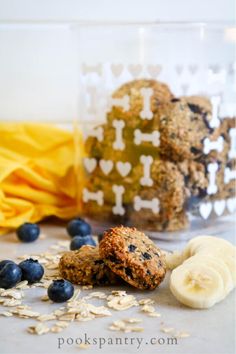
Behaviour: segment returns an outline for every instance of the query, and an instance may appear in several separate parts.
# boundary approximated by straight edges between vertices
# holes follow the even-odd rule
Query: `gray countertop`
[[[140,311],[139,307],[133,307],[125,311],[119,311],[111,310],[113,316],[99,318],[86,322],[72,322],[69,327],[60,333],[51,333],[39,336],[27,333],[27,327],[34,324],[36,320],[11,317],[7,318],[0,316],[0,354],[14,354],[77,353],[83,351],[87,353],[122,353],[126,351],[130,353],[140,352],[147,353],[200,354],[235,354],[235,291],[232,291],[224,301],[207,310],[194,310],[181,305],[172,295],[168,286],[169,274],[166,279],[158,289],[150,292],[139,291],[129,287],[123,288],[119,285],[119,290],[125,290],[139,299],[146,297],[151,298],[155,301],[154,306],[161,317],[150,317]],[[17,242],[15,234],[1,235],[0,252],[0,259],[14,259],[20,255],[43,252],[47,250],[49,246],[63,240],[68,240],[64,227],[46,224],[42,226],[42,232],[46,237],[31,244],[24,244]],[[47,292],[43,287],[26,290],[26,297],[23,302],[30,305],[32,309],[41,313],[47,313],[62,305],[41,302],[39,298]],[[141,325],[145,330],[139,333],[135,332],[128,333],[109,331],[108,326],[117,319],[122,319],[132,317],[143,319]],[[217,234],[221,237],[225,237],[233,243],[235,242],[233,228],[233,219],[232,217],[206,233],[211,234]],[[171,341],[171,334],[161,332],[162,327],[167,328],[171,327],[178,331],[188,332],[190,336],[186,338],[177,338],[177,344]],[[161,248],[168,249],[174,249],[183,248],[185,237],[175,242],[167,241],[156,241]],[[85,350],[78,346],[80,338],[84,341],[86,337],[91,343]],[[109,293],[113,288],[108,287],[95,289]],[[94,304],[102,305],[104,300],[93,300]],[[0,313],[8,308],[0,306]],[[198,234],[207,234],[199,229]],[[83,290],[83,296],[90,291]],[[58,348],[59,341],[64,343]],[[97,344],[92,343],[93,340],[97,340]],[[157,343],[151,345],[152,341]]]

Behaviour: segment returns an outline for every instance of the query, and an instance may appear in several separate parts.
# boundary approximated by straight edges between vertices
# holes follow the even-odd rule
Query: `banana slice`
[[[217,252],[217,255],[219,252],[223,253],[223,251],[227,253],[227,255],[235,256],[236,254],[235,248],[231,243],[226,240],[217,237],[211,236],[198,236],[189,241],[183,252],[183,258],[186,259],[200,252],[209,253]]]
[[[217,258],[221,259],[227,266],[231,274],[233,281],[234,286],[236,286],[236,250],[235,246],[234,246],[227,241],[223,239],[214,238],[214,240],[210,239],[204,241],[200,244],[191,247],[191,252],[194,254],[203,254],[211,256],[217,256]]]
[[[228,268],[230,272],[231,276],[234,286],[236,286],[236,256],[234,252],[234,250],[230,249],[224,245],[220,247],[216,245],[211,248],[204,248],[199,251],[196,255],[205,255],[212,256],[216,257],[225,263]]]
[[[222,261],[225,263],[229,270],[231,275],[234,286],[235,288],[236,284],[236,258],[231,256],[228,256],[223,254],[222,257]]]
[[[182,252],[178,251],[173,251],[173,253],[165,252],[165,258],[167,269],[172,270],[183,263],[183,261]]]
[[[194,256],[193,256],[186,260],[183,264],[196,264],[196,268],[199,264],[203,264],[209,267],[218,272],[221,277],[223,281],[224,287],[225,292],[224,290],[223,298],[228,295],[228,294],[234,287],[233,279],[230,271],[228,267],[225,262],[220,259],[219,257],[212,255],[208,255],[199,253]]]
[[[188,264],[184,264],[180,266],[173,270],[171,275],[170,282],[170,287],[171,291],[176,298],[182,303],[190,307],[199,309],[208,308],[212,306],[223,298],[224,294],[224,284],[222,278],[217,271],[210,267],[206,265],[201,265],[194,263],[190,263]]]

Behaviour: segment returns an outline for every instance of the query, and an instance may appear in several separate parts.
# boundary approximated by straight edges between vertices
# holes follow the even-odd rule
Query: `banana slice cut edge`
[[[210,267],[206,265],[197,265],[193,263],[187,263],[189,264],[184,264],[174,269],[172,272],[170,280],[170,287],[171,291],[176,298],[182,303],[190,307],[198,309],[208,308],[211,307],[218,302],[224,297],[224,286],[223,279],[217,271]]]

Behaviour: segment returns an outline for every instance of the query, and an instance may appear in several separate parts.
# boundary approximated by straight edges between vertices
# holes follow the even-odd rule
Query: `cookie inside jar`
[[[224,117],[216,127],[212,122],[215,116],[216,107],[213,100],[203,95],[185,95],[176,97],[166,83],[147,79],[139,79],[125,83],[116,89],[108,98],[108,107],[104,122],[93,127],[99,134],[87,137],[85,143],[86,156],[84,160],[86,175],[82,198],[84,203],[83,209],[86,215],[96,220],[120,223],[136,226],[143,229],[157,231],[174,231],[188,228],[190,224],[189,214],[197,215],[206,219],[206,212],[201,207],[222,199],[229,199],[234,197],[234,179],[229,177],[230,171],[234,169],[234,161],[231,157],[232,143],[231,137],[235,122],[233,118]]]

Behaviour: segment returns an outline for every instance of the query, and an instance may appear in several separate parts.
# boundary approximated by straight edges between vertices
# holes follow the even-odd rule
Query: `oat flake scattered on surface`
[[[28,283],[28,281],[26,280],[24,280],[20,282],[16,285],[16,287],[14,288],[19,289],[23,289],[21,290],[28,289],[29,288]]]
[[[53,314],[44,314],[42,315],[41,315],[37,317],[37,320],[42,322],[54,320],[56,319],[56,316]]]
[[[83,285],[82,288],[84,290],[88,290],[93,289],[93,285]]]
[[[11,299],[7,299],[3,302],[3,306],[9,307],[13,307],[21,304],[21,301],[20,300],[16,300],[12,298]]]
[[[141,311],[143,312],[150,313],[154,313],[155,312],[155,308],[153,306],[149,305],[145,305],[141,307]]]
[[[89,348],[89,344],[81,343],[82,344],[78,345],[78,348],[83,349],[88,349]]]
[[[175,338],[185,338],[190,337],[190,334],[188,332],[180,331],[178,333],[177,331],[174,335]]]
[[[40,335],[48,333],[59,333],[70,325],[71,322],[79,322],[95,320],[100,317],[112,316],[110,309],[118,311],[123,311],[133,307],[137,307],[149,317],[159,317],[162,315],[157,313],[152,305],[156,302],[149,298],[142,298],[138,301],[134,295],[127,294],[126,290],[112,290],[109,295],[101,291],[88,292],[87,296],[81,296],[82,290],[89,290],[94,289],[92,285],[77,287],[72,298],[62,306],[55,309],[51,313],[43,314],[36,311],[26,304],[22,304],[22,299],[25,294],[24,290],[35,288],[48,288],[52,281],[60,277],[58,266],[59,259],[64,252],[69,249],[70,241],[60,241],[56,244],[51,246],[49,250],[40,254],[19,256],[18,259],[24,259],[31,258],[36,259],[43,264],[45,271],[44,276],[39,283],[30,284],[26,281],[21,281],[14,288],[5,290],[0,287],[0,305],[14,308],[10,310],[0,312],[0,316],[8,317],[17,316],[18,318],[35,320],[35,325],[28,327],[27,331],[30,333]],[[109,328],[110,330],[119,331],[126,333],[133,332],[141,332],[145,329],[138,325],[142,320],[135,317],[131,317],[120,320],[113,321]],[[182,338],[189,337],[189,333],[182,331],[175,331],[174,328],[165,328],[163,322],[161,331],[165,333],[173,333],[176,338]],[[106,306],[96,306],[88,302],[89,299],[99,299],[104,300]],[[40,301],[51,301],[46,294],[40,297]],[[54,321],[51,328],[46,325],[46,321]],[[85,344],[81,344],[78,348],[85,349],[89,346]]]
[[[43,323],[39,323],[39,324],[35,326],[31,326],[27,329],[29,333],[34,334],[40,335],[48,333],[50,330],[51,329],[43,324]]]
[[[140,305],[150,305],[154,304],[154,300],[147,298],[143,298],[145,299],[140,299],[139,302]]]
[[[42,302],[43,300],[44,302],[49,301],[49,299],[48,295],[44,295],[40,298]]]
[[[149,315],[147,316],[152,317],[161,317],[161,314],[156,312],[151,312],[147,314]]]
[[[161,330],[161,332],[166,333],[173,333],[175,329],[171,327],[163,327],[159,330]]]
[[[124,320],[116,320],[118,321],[114,321],[109,327],[110,330],[115,331],[121,331],[126,333],[135,332],[143,332],[144,328],[143,327],[133,326],[129,324]]]
[[[20,317],[25,318],[34,318],[39,316],[40,314],[37,312],[26,309],[15,309],[17,310],[13,310],[12,313],[13,313]]]
[[[129,295],[125,292],[127,291],[115,291],[117,292],[112,292],[112,294],[107,297],[107,303],[108,307],[117,310],[125,310],[130,308],[134,306],[138,306],[138,303],[133,295]]]
[[[134,318],[127,318],[123,319],[124,322],[131,323],[141,323],[142,321],[142,319]]]
[[[22,299],[24,297],[24,293],[22,291],[13,289],[8,289],[6,290],[1,292],[1,296],[4,297],[8,297],[18,300]]]
[[[0,316],[8,317],[12,317],[13,315],[11,312],[5,311],[4,312],[0,312]]]
[[[93,292],[90,294],[85,297],[83,297],[87,300],[93,298],[103,299],[107,298],[107,295],[105,293],[101,292]]]

